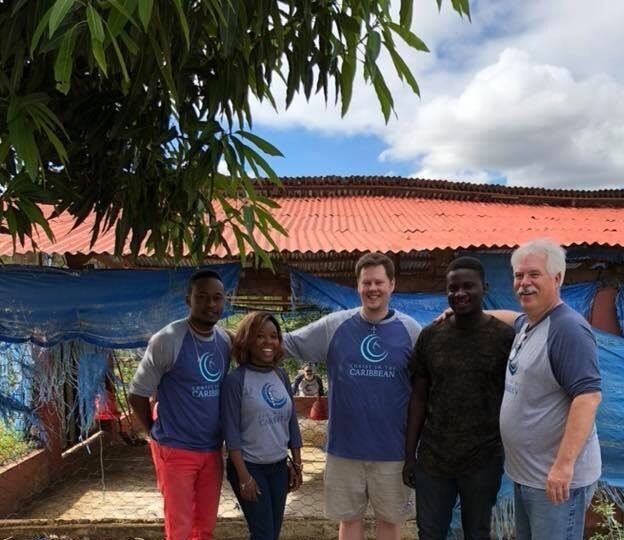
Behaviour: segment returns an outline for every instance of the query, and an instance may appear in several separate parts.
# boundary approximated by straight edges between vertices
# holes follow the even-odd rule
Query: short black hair
[[[208,269],[200,269],[192,274],[189,279],[187,283],[187,294],[191,294],[194,284],[199,280],[209,278],[215,279],[223,284],[223,281],[221,277],[216,271]]]
[[[452,271],[463,269],[467,269],[476,271],[479,275],[484,286],[486,282],[485,279],[485,270],[481,262],[477,258],[469,256],[461,256],[451,261],[447,267],[447,274]]]

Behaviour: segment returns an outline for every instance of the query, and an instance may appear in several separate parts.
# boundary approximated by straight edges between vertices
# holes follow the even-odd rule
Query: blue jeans
[[[538,489],[514,483],[515,526],[516,534],[516,540],[581,540],[583,537],[585,514],[595,491],[596,484],[571,490],[569,499],[563,503],[558,505],[553,504],[547,497],[545,489]]]
[[[432,475],[424,471],[421,467],[417,468],[415,477],[416,491],[416,518],[419,540],[446,540],[451,523],[453,509],[458,495],[460,499],[462,528],[465,540],[490,540],[491,513],[500,487],[503,470],[503,457],[494,457],[483,467],[470,473],[450,478]]]
[[[250,533],[250,540],[277,540],[280,534],[283,518],[288,488],[288,471],[285,459],[276,463],[270,464],[257,464],[245,461],[246,466],[249,472],[253,477],[260,492],[256,502],[246,501],[240,497],[239,483],[235,469],[229,460],[227,464],[227,477],[237,498],[247,522]]]

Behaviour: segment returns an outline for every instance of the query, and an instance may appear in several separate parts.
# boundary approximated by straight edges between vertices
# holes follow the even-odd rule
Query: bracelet
[[[303,469],[303,465],[301,463],[297,463],[293,461],[292,464],[295,469],[299,471],[302,471]]]
[[[250,474],[249,480],[248,478],[247,482],[242,482],[240,483],[240,487],[241,491],[245,489],[251,482],[253,479],[253,478]]]

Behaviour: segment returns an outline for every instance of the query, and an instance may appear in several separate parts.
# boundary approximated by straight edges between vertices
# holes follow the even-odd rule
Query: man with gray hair
[[[513,287],[524,313],[502,312],[493,313],[515,327],[516,335],[508,361],[504,393],[500,416],[500,429],[505,452],[505,471],[514,483],[516,539],[521,540],[581,539],[583,535],[585,511],[591,500],[596,482],[601,475],[601,456],[595,425],[595,414],[601,400],[601,379],[598,364],[596,343],[589,324],[581,315],[561,301],[560,292],[566,270],[565,251],[551,240],[541,239],[522,244],[512,255]]]

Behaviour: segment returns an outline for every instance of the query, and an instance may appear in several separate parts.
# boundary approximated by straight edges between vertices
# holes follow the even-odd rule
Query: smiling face
[[[249,346],[249,351],[251,359],[254,365],[270,367],[275,365],[276,358],[281,350],[281,342],[278,330],[274,323],[270,320],[266,320],[259,329],[256,335],[251,342]]]
[[[514,291],[518,298],[523,310],[531,322],[537,322],[548,311],[557,305],[560,301],[559,290],[561,279],[560,272],[553,276],[548,273],[546,265],[546,255],[538,253],[530,253],[518,259],[514,267]]]
[[[225,303],[225,293],[223,283],[217,279],[210,277],[198,279],[193,283],[189,293],[186,297],[186,302],[190,309],[189,319],[192,325],[197,329],[201,331],[210,331],[214,325],[218,322],[222,315]]]
[[[465,268],[458,268],[448,272],[446,276],[446,288],[448,301],[449,305],[453,310],[456,316],[463,316],[482,311],[482,302],[484,291],[484,285],[479,274],[476,270]]]
[[[379,320],[385,317],[389,308],[390,297],[395,287],[395,281],[389,278],[383,265],[376,265],[362,268],[358,278],[357,287],[361,302],[363,315],[370,320]]]

